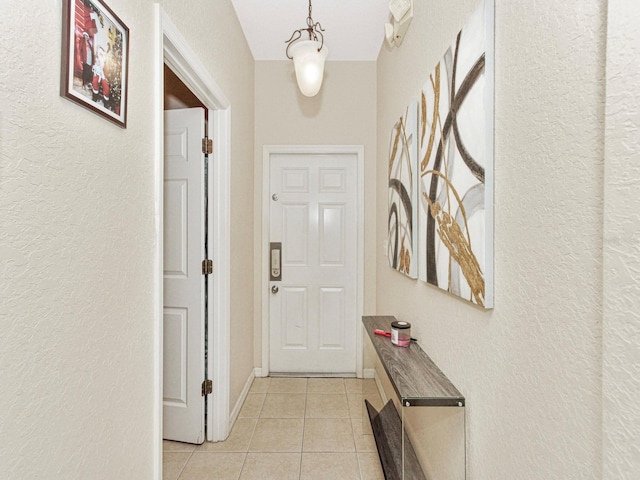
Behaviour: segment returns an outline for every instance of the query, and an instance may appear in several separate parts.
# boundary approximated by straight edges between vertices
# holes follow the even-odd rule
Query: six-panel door
[[[354,374],[356,370],[356,357],[357,207],[357,158],[355,154],[273,154],[270,159],[270,242],[282,242],[281,266],[282,281],[269,283],[278,287],[277,293],[270,293],[270,372],[278,373]]]

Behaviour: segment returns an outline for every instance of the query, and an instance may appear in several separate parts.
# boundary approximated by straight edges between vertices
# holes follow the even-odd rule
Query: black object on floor
[[[386,480],[403,480],[402,449],[402,437],[404,433],[404,480],[426,480],[412,445],[407,435],[403,430],[400,417],[391,399],[379,412],[365,399],[366,405],[383,471]]]

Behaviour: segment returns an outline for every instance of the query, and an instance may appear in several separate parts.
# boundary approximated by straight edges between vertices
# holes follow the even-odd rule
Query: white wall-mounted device
[[[390,0],[389,9],[391,13],[390,22],[385,24],[385,36],[387,43],[391,46],[400,46],[409,26],[413,16],[413,0]]]

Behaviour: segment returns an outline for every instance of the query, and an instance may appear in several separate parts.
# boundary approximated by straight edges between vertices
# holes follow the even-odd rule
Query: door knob
[[[271,288],[272,295],[273,294],[277,294],[279,290],[279,289],[277,285],[273,285]]]

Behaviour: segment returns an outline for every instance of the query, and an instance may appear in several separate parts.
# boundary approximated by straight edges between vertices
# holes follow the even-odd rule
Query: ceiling
[[[329,52],[328,61],[376,61],[384,38],[384,24],[389,18],[388,0],[312,0],[312,17],[315,22],[319,22],[324,29],[325,44]],[[308,15],[308,0],[231,0],[255,61],[272,60],[288,60],[285,54],[286,42],[295,29],[306,28],[306,19]]]

